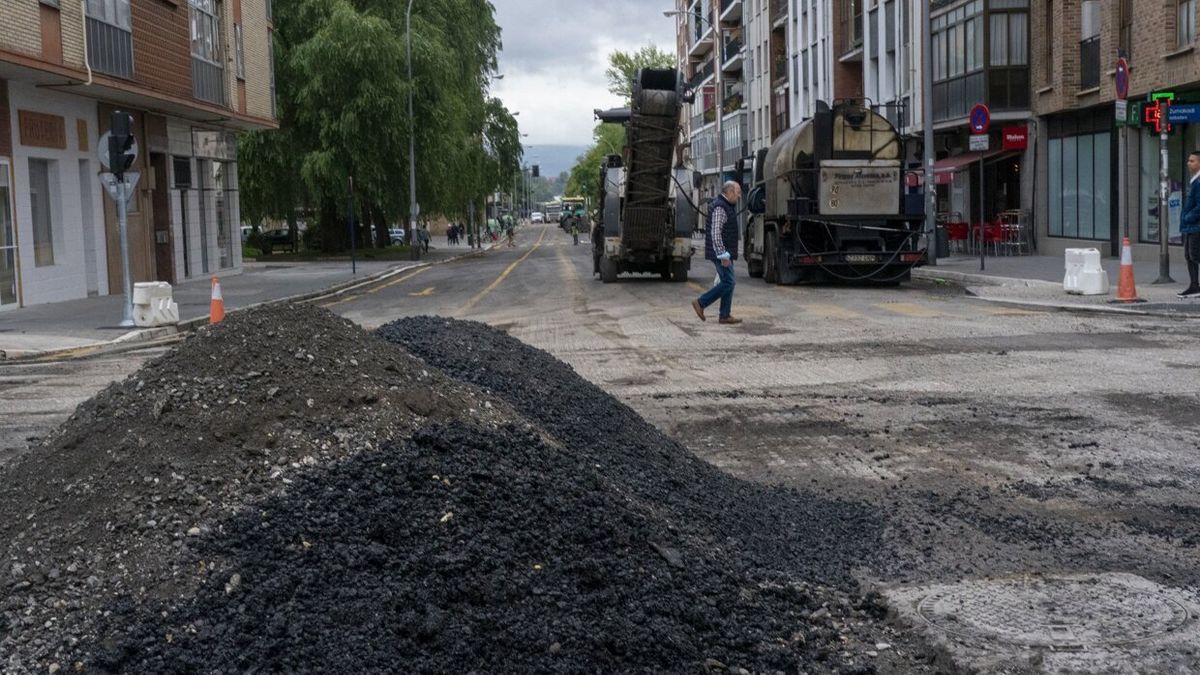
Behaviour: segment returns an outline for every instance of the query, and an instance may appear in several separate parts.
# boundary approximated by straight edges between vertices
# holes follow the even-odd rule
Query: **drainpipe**
[[[85,86],[90,86],[93,82],[93,75],[88,55],[87,28],[86,19],[87,21],[87,10],[86,6],[87,0],[80,0],[81,6],[81,17],[83,32],[84,62],[88,77]]]

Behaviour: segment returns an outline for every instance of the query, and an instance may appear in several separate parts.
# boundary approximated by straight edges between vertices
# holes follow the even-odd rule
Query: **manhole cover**
[[[1188,609],[1169,595],[1169,591],[1146,580],[1132,575],[1107,574],[1095,576],[1035,577],[965,582],[941,587],[921,599],[917,605],[919,615],[935,627],[959,637],[1034,647],[1050,647],[1067,650],[1132,643],[1163,635],[1183,627],[1191,618]]]

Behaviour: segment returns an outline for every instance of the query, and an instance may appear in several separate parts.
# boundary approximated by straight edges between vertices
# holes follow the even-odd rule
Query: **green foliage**
[[[353,176],[355,214],[362,240],[373,240],[385,245],[387,225],[406,222],[409,211],[409,144],[415,141],[417,198],[423,215],[463,216],[470,201],[481,204],[485,194],[511,185],[519,171],[521,148],[515,119],[486,89],[494,69],[501,36],[488,0],[421,0],[412,4],[412,80],[408,76],[406,2],[394,0],[291,0],[274,6],[278,131],[244,133],[239,140],[240,186],[243,212],[251,222],[266,218],[294,220],[298,208],[314,213],[316,221],[308,228],[326,251],[338,250],[348,245],[349,181]],[[410,91],[413,97],[413,116],[407,111]]]
[[[624,154],[625,131],[622,125],[600,123],[595,128],[593,135],[594,143],[577,161],[570,173],[565,192],[566,196],[585,196],[591,198],[598,194],[601,162],[608,154]]]
[[[636,52],[630,53],[617,50],[609,54],[609,65],[605,73],[608,83],[609,91],[614,95],[619,96],[627,101],[631,98],[634,79],[638,70],[644,68],[652,68],[663,69],[676,67],[676,59],[673,54],[663,51],[654,45],[647,45]]]

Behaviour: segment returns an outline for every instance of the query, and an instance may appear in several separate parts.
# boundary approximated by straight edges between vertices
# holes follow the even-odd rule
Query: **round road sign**
[[[1116,95],[1119,100],[1126,100],[1129,92],[1129,68],[1127,60],[1123,57],[1117,59],[1115,70],[1115,81]]]
[[[969,123],[971,130],[974,134],[986,134],[990,127],[990,112],[987,106],[983,104],[977,104],[971,110],[969,116]]]

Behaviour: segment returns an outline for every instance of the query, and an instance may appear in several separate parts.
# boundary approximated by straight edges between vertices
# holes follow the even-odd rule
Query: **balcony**
[[[688,53],[690,58],[697,59],[702,58],[710,52],[713,46],[712,39],[712,29],[708,28],[701,35],[694,38]]]
[[[714,62],[710,59],[701,67],[695,69],[692,77],[687,84],[691,88],[696,88],[700,86],[709,78],[714,74]]]
[[[743,15],[743,0],[721,0],[720,7],[720,22],[725,23],[740,23]]]
[[[722,72],[731,73],[741,71],[744,59],[744,46],[742,40],[737,38],[733,39],[725,39],[722,51]]]
[[[1099,87],[1100,83],[1100,42],[1099,35],[1080,41],[1080,90],[1087,90]]]
[[[86,19],[88,60],[92,69],[99,72],[131,80],[134,75],[133,63],[132,32],[102,21],[89,17]]]
[[[722,146],[723,154],[722,161],[726,167],[733,165],[739,159],[749,155],[748,114],[746,110],[738,110],[723,117],[723,141]],[[699,130],[693,128],[691,141],[694,169],[704,172],[713,172],[718,169],[717,156],[717,142],[715,126],[710,126]]]

